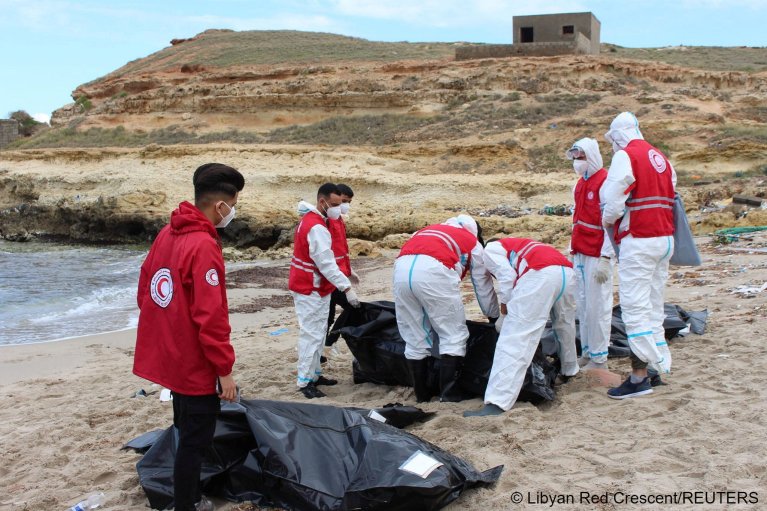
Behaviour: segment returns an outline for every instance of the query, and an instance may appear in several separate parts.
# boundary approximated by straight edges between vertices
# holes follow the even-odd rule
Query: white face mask
[[[343,203],[338,207],[340,207],[340,211],[342,215],[347,215],[349,212],[350,208],[350,204],[348,203]]]
[[[222,216],[222,220],[215,225],[216,228],[224,228],[228,226],[230,222],[234,219],[236,213],[234,206],[230,206],[222,201],[223,204],[227,205],[230,209],[229,213],[225,216]]]
[[[589,165],[588,161],[584,160],[579,160],[575,159],[577,160],[573,160],[573,167],[576,173],[580,176],[584,176],[588,175]]]
[[[330,207],[326,210],[326,214],[327,218],[334,220],[340,219],[341,215],[341,210],[340,206],[336,206],[334,207]]]

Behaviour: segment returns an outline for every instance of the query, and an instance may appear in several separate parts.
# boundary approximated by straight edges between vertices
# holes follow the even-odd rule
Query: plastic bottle
[[[99,492],[91,495],[86,499],[80,502],[69,509],[69,511],[86,511],[96,509],[103,505],[106,499],[104,492]]]

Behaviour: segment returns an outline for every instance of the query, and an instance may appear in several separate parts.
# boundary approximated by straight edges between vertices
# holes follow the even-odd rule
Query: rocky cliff
[[[584,56],[453,61],[451,45],[378,43],[320,34],[209,31],[133,62],[72,92],[75,102],[55,112],[52,122],[56,127],[0,154],[0,232],[11,240],[37,235],[88,241],[144,241],[152,238],[177,202],[191,196],[190,172],[206,161],[222,161],[242,169],[248,181],[238,221],[227,231],[239,246],[255,250],[288,245],[297,200],[311,197],[324,180],[348,182],[358,191],[350,227],[353,237],[386,244],[385,237],[410,231],[463,209],[481,215],[490,232],[528,233],[554,242],[567,238],[567,218],[535,215],[545,204],[568,203],[574,175],[563,151],[576,139],[589,135],[601,141],[612,117],[626,109],[638,114],[646,137],[670,155],[691,208],[725,198],[734,191],[764,193],[761,180],[767,168],[767,72],[687,67],[663,62],[663,51],[631,60],[621,52]],[[748,59],[767,61],[767,49],[755,54],[749,50]],[[700,61],[702,49],[690,54],[690,61]],[[609,164],[609,147],[603,143],[603,155]]]

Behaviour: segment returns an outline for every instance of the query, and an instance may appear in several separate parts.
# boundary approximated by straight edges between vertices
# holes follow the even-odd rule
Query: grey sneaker
[[[215,507],[213,503],[206,497],[202,496],[200,502],[195,504],[195,511],[214,511]]]

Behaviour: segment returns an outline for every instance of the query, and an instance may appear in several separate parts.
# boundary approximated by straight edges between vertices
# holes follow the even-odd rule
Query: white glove
[[[507,315],[500,315],[496,321],[494,326],[497,332],[500,333],[502,328],[503,323],[506,316]]]
[[[351,287],[344,293],[346,294],[346,298],[350,305],[355,308],[360,308],[361,304],[359,299],[357,295]]]
[[[352,285],[357,286],[359,285],[360,280],[358,274],[353,270],[351,270],[351,273],[348,277]]]
[[[603,257],[600,257],[597,269],[594,275],[595,279],[598,284],[602,284],[606,283],[611,275],[612,271],[610,260]]]

